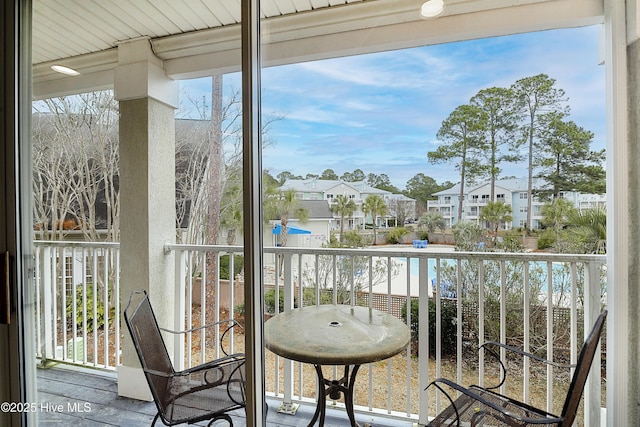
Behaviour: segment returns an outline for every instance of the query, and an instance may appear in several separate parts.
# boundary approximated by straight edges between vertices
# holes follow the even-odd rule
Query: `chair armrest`
[[[502,370],[501,380],[498,385],[491,387],[485,387],[488,389],[496,389],[500,387],[505,383],[508,371],[499,354],[488,346],[496,346],[532,359],[545,364],[560,368],[571,368],[577,366],[557,363],[540,357],[528,352],[518,349],[518,348],[494,341],[488,341],[479,346],[478,350],[483,349],[490,355],[499,362]]]
[[[443,384],[451,388],[473,400],[491,408],[491,409],[504,416],[525,424],[539,424],[544,425],[562,422],[562,419],[554,416],[550,416],[543,418],[536,418],[524,417],[507,410],[500,405],[487,399],[470,389],[444,378],[438,378],[430,383],[427,387],[434,386],[444,393],[453,406],[456,416],[457,425],[460,426],[460,414],[453,400],[440,384]]]
[[[220,321],[197,327],[181,331],[175,331],[165,328],[158,328],[162,331],[177,335],[191,333],[199,330],[211,328],[220,325],[224,323],[229,323],[229,325],[223,332],[220,338],[220,347],[222,351],[225,356],[230,356],[223,346],[223,342],[226,335],[231,329],[237,326],[242,329],[242,325],[233,319],[226,319]]]
[[[494,341],[487,341],[478,348],[484,348],[491,353],[496,353],[486,348],[486,346],[490,345],[494,345],[527,357],[546,364],[561,368],[573,368],[577,366],[576,364],[562,364],[545,359],[528,352],[526,352],[515,347],[504,344]]]
[[[245,355],[241,353],[236,353],[238,354],[228,355],[223,357],[212,361],[207,362],[203,364],[192,367],[176,373],[176,375],[187,375],[194,374],[214,368],[237,362],[244,363],[245,361]]]
[[[172,330],[165,328],[160,327],[159,329],[165,332],[168,332],[174,334],[184,334],[196,331],[203,329],[209,328],[225,323],[232,323],[225,331],[233,327],[237,326],[242,327],[238,322],[233,319],[226,319],[220,321],[197,327],[185,330],[177,331]]]

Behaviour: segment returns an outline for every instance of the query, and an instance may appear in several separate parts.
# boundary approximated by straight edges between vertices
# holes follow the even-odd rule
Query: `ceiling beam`
[[[400,1],[401,6],[389,11],[379,6],[379,2],[363,2],[350,7],[348,16],[338,16],[337,10],[327,9],[318,14],[310,13],[275,18],[265,21],[263,28],[263,62],[265,66],[271,66],[337,57],[497,36],[552,29],[592,25],[604,21],[602,0],[526,0],[509,2],[510,6],[506,8],[504,0],[492,1],[449,2],[445,14],[439,18],[430,20],[420,19],[415,1]],[[234,45],[239,46],[239,42],[233,42],[230,37],[232,31],[228,30],[222,39],[217,38],[215,44],[205,45],[200,40],[215,39],[205,33],[192,36],[198,40],[189,44],[190,50],[179,50],[175,38],[154,41],[154,49],[160,57],[165,58],[165,69],[172,78],[181,79],[238,71],[239,50]],[[485,9],[488,3],[494,5],[492,9]],[[178,57],[177,51],[187,55]],[[210,49],[222,46],[223,50]]]
[[[419,18],[419,0],[395,0],[391,1],[365,1],[337,7],[271,18],[263,21],[263,58],[265,66],[270,66],[336,57],[527,32],[590,25],[603,22],[603,0],[463,0],[448,0],[444,14],[440,18],[427,20]],[[165,73],[174,80],[240,71],[240,29],[238,24],[212,29],[159,38],[151,40],[154,52],[164,63]],[[107,87],[112,84],[113,70],[117,65],[117,48],[65,60],[64,64],[81,72],[81,76],[69,77],[50,71],[51,62],[34,65],[34,95],[35,99]]]

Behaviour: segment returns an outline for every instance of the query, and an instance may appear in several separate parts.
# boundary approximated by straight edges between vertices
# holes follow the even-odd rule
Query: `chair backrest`
[[[604,310],[598,317],[589,335],[586,339],[579,356],[570,387],[569,387],[562,413],[563,425],[571,426],[576,416],[579,405],[581,400],[585,385],[598,345],[607,315],[607,310]]]
[[[131,294],[128,306],[124,312],[124,318],[131,335],[135,348],[142,366],[154,399],[159,407],[163,405],[161,396],[164,396],[171,377],[175,372],[164,342],[146,291],[136,291]]]

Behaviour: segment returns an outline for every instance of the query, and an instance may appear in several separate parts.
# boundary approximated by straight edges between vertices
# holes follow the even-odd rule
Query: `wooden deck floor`
[[[154,404],[118,396],[115,374],[76,368],[59,365],[52,369],[37,369],[38,384],[39,426],[46,427],[73,426],[90,427],[107,426],[130,427],[149,427],[156,413]],[[270,408],[267,419],[267,427],[307,426],[315,408],[310,405],[302,405],[295,416],[281,414],[276,411],[278,401],[269,402]],[[411,427],[410,423],[356,414],[356,418],[359,423],[368,423],[375,427]],[[325,427],[342,427],[350,425],[343,409],[328,409]],[[234,417],[234,426],[246,427],[244,412],[238,410]],[[163,426],[159,421],[156,426]]]

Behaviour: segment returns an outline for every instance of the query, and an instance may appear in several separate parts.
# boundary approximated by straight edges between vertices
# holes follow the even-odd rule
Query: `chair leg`
[[[215,422],[221,420],[227,421],[228,422],[230,427],[233,427],[233,422],[231,417],[227,414],[223,414],[215,417],[208,423],[208,427],[212,427]]]
[[[154,427],[156,422],[158,419],[160,415],[160,412],[158,412],[155,416],[151,425],[151,427]]]

